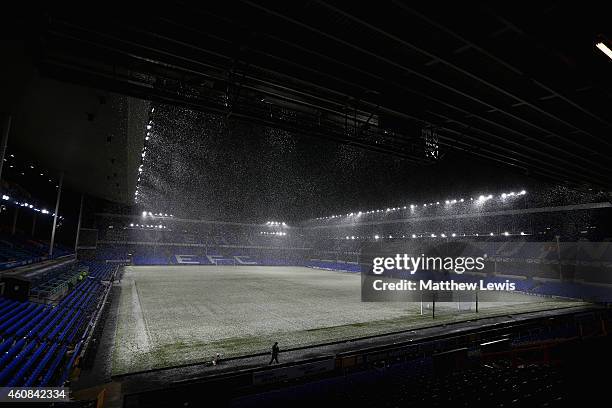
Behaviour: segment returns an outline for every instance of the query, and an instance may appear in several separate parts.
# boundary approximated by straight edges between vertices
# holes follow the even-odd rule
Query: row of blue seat
[[[116,265],[104,263],[87,261],[81,263],[89,268],[89,276],[105,281],[109,281],[115,269]]]
[[[104,288],[99,277],[90,276],[79,284],[56,306],[44,305],[31,302],[22,302],[0,298],[0,386],[54,386],[63,384],[83,343],[83,338],[87,327],[104,293]]]

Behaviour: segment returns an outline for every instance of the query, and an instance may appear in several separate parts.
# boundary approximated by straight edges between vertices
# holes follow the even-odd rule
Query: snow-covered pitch
[[[113,355],[113,373],[117,374],[203,361],[210,361],[217,352],[226,357],[244,355],[267,351],[276,340],[284,349],[432,325],[453,321],[476,318],[473,307],[469,302],[458,305],[454,303],[436,304],[436,319],[432,321],[430,305],[417,303],[363,303],[360,299],[360,274],[295,267],[232,266],[134,266],[126,267],[121,286]],[[506,304],[480,304],[478,317],[500,314],[509,314],[553,307],[560,302],[521,294],[511,294],[513,301]]]

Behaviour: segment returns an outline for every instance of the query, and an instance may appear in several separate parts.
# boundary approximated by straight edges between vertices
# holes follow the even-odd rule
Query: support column
[[[59,207],[63,183],[64,174],[63,171],[61,172],[58,186],[58,190],[55,208],[52,230],[50,245],[49,250],[49,257],[52,257],[55,237],[55,234],[57,222]]]
[[[558,235],[555,236],[557,249],[558,258],[558,262],[559,280],[561,281],[563,280],[562,267],[561,257],[560,248],[560,236]]]
[[[2,177],[2,172],[4,161],[9,134],[10,131],[11,121],[12,120],[11,115],[5,114],[2,118],[2,126],[1,130],[2,132],[0,142],[0,181]]]
[[[83,207],[84,199],[84,195],[82,192],[81,196],[79,213],[77,227],[75,242],[75,248],[74,246],[75,255],[77,255],[77,251],[80,233],[82,216]]]
[[[35,233],[36,224],[37,220],[37,214],[38,213],[34,212],[33,217],[31,233],[31,237],[33,238]]]
[[[18,205],[15,209],[14,214],[12,227],[11,231],[11,235],[15,235],[18,216],[20,208]]]

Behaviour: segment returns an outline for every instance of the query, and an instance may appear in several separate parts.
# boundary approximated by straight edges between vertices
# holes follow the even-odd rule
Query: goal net
[[[216,266],[236,266],[236,260],[234,259],[214,259],[212,263]]]

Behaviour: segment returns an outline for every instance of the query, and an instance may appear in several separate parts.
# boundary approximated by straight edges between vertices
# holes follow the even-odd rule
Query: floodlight
[[[598,42],[597,44],[596,42],[596,47],[611,59],[612,59],[612,51],[607,45],[602,42]]]

